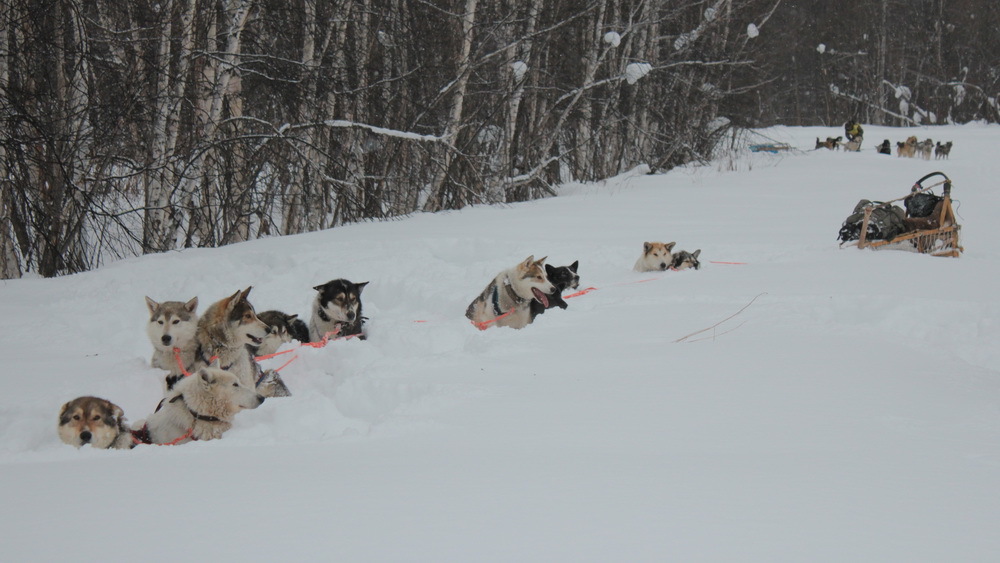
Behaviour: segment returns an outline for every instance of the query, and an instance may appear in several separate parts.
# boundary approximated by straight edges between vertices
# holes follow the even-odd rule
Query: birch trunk
[[[574,157],[575,166],[573,170],[574,179],[590,179],[590,172],[593,168],[592,157],[592,129],[593,111],[592,102],[589,96],[584,96],[579,101],[579,109],[580,117],[576,119]],[[588,43],[584,57],[584,85],[593,84],[600,59],[603,40],[603,22],[606,9],[606,3],[602,2],[594,18]]]
[[[194,17],[197,7],[197,0],[187,0],[180,19],[180,45],[176,70],[171,68],[171,41],[173,30],[169,19],[173,9],[173,0],[168,0],[163,12],[167,15],[159,39],[157,69],[158,78],[154,98],[155,107],[150,148],[149,163],[144,175],[146,207],[143,224],[143,253],[160,252],[171,250],[177,247],[176,235],[179,224],[171,199],[172,189],[177,180],[172,162],[179,132],[180,112],[188,80],[193,44]]]
[[[8,181],[0,181],[0,279],[21,278],[22,272],[20,261],[16,249],[12,221],[13,207],[13,200],[11,192],[12,183]],[[4,2],[0,7],[0,52],[10,52],[9,45],[10,38],[8,30],[12,28],[13,19],[13,7]],[[8,56],[0,56],[0,92],[7,92],[10,88]],[[0,179],[8,179],[13,177],[10,168],[5,144],[0,143]]]
[[[453,89],[450,115],[443,133],[444,143],[444,153],[435,177],[433,181],[430,195],[424,207],[424,211],[438,211],[444,208],[444,202],[449,170],[456,150],[456,140],[462,125],[463,109],[471,64],[470,57],[473,40],[473,30],[477,0],[466,0],[465,10],[462,16],[462,42],[457,66],[458,70],[457,76]]]

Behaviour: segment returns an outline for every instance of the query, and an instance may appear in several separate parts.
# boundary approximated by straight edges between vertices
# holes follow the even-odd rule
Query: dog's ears
[[[525,259],[520,265],[524,267],[530,267],[530,266],[534,260],[534,257],[535,256],[531,255]]]
[[[676,244],[676,242],[670,242],[665,244],[665,247],[668,252],[672,251]]]
[[[358,294],[359,295],[360,295],[363,289],[369,282],[367,281],[365,282],[357,283],[355,284],[355,288]]]
[[[124,417],[124,412],[122,408],[116,405],[112,405],[114,406],[113,411],[113,416],[116,423],[119,425]]]
[[[216,375],[205,369],[199,371],[199,376],[202,382],[207,385],[211,385],[215,383],[216,379]]]
[[[546,256],[533,262],[536,264],[540,265],[544,263],[547,258],[547,256]]]
[[[158,303],[147,296],[145,296],[145,301],[149,310],[152,315],[159,306],[159,303]]]
[[[65,416],[68,409],[72,401],[68,402],[66,402],[60,409],[59,417],[61,422],[61,419]]]
[[[692,253],[692,257],[696,258],[697,259],[700,254],[701,250],[702,249],[698,249]]]
[[[545,264],[545,269],[547,276],[547,277],[551,277],[556,269],[556,267],[554,267],[548,264]]]
[[[226,299],[226,311],[231,312],[235,307],[239,301],[242,293],[242,291],[238,290]]]
[[[654,243],[648,242],[644,242],[644,254],[648,254],[652,248],[653,244]]]
[[[185,303],[184,307],[188,312],[192,313],[196,310],[198,303],[198,297],[195,297]],[[147,299],[148,301],[148,296]]]
[[[575,273],[577,273],[578,265],[578,260],[572,263],[568,268]]]
[[[290,322],[298,317],[298,314],[290,314],[292,315],[287,315],[285,320],[288,322]]]
[[[239,292],[240,294],[240,298],[242,301],[246,301],[249,294],[252,289],[252,286],[248,286],[246,289],[241,292]]]

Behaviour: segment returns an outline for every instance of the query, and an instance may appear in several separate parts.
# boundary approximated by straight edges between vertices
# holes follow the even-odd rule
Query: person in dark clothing
[[[848,141],[853,141],[857,137],[863,137],[863,130],[859,123],[854,120],[849,120],[845,125],[845,134]]]

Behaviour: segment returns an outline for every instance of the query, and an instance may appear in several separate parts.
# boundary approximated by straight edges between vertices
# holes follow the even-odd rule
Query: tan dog
[[[643,253],[636,262],[633,269],[638,272],[661,271],[668,269],[672,262],[672,256],[671,252],[677,242],[661,243],[663,242],[644,242],[644,249]]]
[[[545,308],[549,307],[549,296],[555,289],[552,283],[548,280],[544,264],[545,257],[536,261],[532,255],[517,265],[501,272],[492,280],[475,300],[467,307],[466,316],[481,328],[485,328],[491,324],[519,329],[533,322],[531,307],[532,301],[537,301]]]
[[[58,435],[63,442],[78,448],[89,443],[93,448],[106,449],[129,449],[134,445],[121,408],[107,400],[90,396],[77,398],[62,405],[59,416]]]
[[[916,147],[918,142],[916,136],[908,137],[905,142],[897,142],[897,157],[902,157],[913,158],[916,153]]]
[[[827,137],[825,141],[821,141],[817,136],[815,149],[825,148],[831,150],[836,150],[840,148],[842,137],[838,136],[839,137]]]

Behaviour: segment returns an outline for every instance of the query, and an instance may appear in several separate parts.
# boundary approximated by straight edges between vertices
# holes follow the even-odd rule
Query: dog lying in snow
[[[185,443],[194,440],[208,440],[221,438],[232,426],[232,420],[240,410],[257,408],[266,399],[253,389],[242,385],[235,374],[219,368],[217,360],[212,365],[200,368],[190,376],[181,379],[160,403],[155,412],[133,426],[132,433],[135,442],[156,445]]]
[[[60,408],[58,428],[58,435],[64,443],[78,448],[88,444],[93,448],[106,449],[128,449],[134,446],[122,409],[108,400],[84,395],[66,403]]]
[[[550,306],[548,295],[554,291],[554,285],[548,280],[544,266],[544,258],[535,261],[532,255],[517,265],[502,271],[491,281],[481,293],[467,308],[466,317],[482,328],[493,320],[495,325],[519,329],[531,323],[533,319],[531,312],[531,301],[538,301],[544,309]]]

